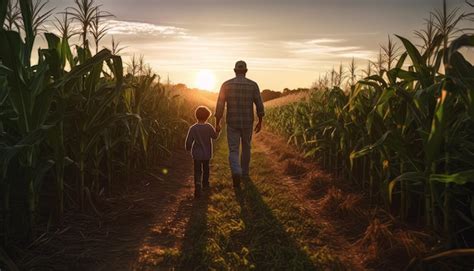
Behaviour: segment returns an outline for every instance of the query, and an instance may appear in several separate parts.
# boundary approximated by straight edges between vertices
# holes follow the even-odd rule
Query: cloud
[[[158,25],[149,23],[139,22],[135,22],[115,20],[109,20],[105,22],[109,29],[108,34],[115,35],[127,35],[142,36],[146,35],[151,36],[168,36],[183,37],[187,36],[187,29],[172,26]]]
[[[315,39],[309,40],[303,43],[310,45],[326,44],[329,43],[340,43],[346,41],[343,39],[333,39],[325,38],[321,38],[319,39]]]
[[[176,26],[160,25],[142,22],[131,21],[111,20],[105,20],[102,24],[107,27],[107,35],[117,35],[126,36],[127,40],[129,36],[133,36],[140,39],[147,38],[166,37],[170,37],[191,38],[188,34],[188,29],[177,27]],[[46,23],[45,28],[49,31],[59,35],[59,33],[54,24],[50,23]],[[77,31],[81,31],[81,25],[77,22],[73,22],[70,27]]]
[[[343,39],[335,39],[324,38],[320,39],[316,39],[296,41],[284,42],[285,46],[290,53],[297,56],[301,57],[312,58],[325,58],[323,59],[332,58],[352,58],[352,57],[364,59],[368,59],[372,58],[375,54],[375,52],[365,49],[359,46],[353,46],[343,45],[347,41]]]
[[[354,50],[356,51],[351,51],[346,53],[342,53],[338,55],[341,57],[348,58],[352,58],[369,60],[373,60],[374,57],[376,53],[375,51],[365,50]]]
[[[252,25],[248,24],[239,24],[233,23],[235,24],[228,23],[226,24],[221,24],[219,25],[223,27],[238,28],[242,28],[249,27]]]

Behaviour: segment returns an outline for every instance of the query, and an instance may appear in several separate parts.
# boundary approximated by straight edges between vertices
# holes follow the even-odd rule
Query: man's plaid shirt
[[[254,81],[247,79],[244,75],[239,75],[234,78],[225,82],[222,86],[219,95],[217,103],[215,117],[221,119],[224,113],[225,104],[227,103],[227,108],[226,121],[228,125],[234,128],[253,128],[254,114],[253,104],[256,104],[257,116],[262,117],[264,116],[264,108],[258,85]]]

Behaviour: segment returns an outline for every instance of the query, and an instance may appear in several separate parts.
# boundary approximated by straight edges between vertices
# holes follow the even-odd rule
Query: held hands
[[[258,122],[257,125],[256,125],[254,130],[257,135],[261,130],[262,128],[262,122]]]
[[[262,122],[258,122],[257,125],[256,125],[254,130],[256,134],[260,132],[262,128]],[[220,124],[221,123],[217,123],[215,129],[217,131],[215,132],[219,134],[221,132],[222,128]]]

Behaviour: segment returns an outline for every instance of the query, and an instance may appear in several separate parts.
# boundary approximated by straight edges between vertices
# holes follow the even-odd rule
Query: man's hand
[[[262,122],[258,122],[257,125],[256,125],[254,130],[256,134],[260,132],[262,128]]]
[[[220,117],[216,117],[216,128],[215,126],[216,133],[220,134],[218,133],[220,133],[222,129],[221,124],[221,119]]]

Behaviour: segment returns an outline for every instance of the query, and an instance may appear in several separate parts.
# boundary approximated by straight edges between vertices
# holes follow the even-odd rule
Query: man
[[[219,95],[216,108],[216,130],[220,132],[221,128],[220,122],[223,116],[226,103],[227,105],[227,112],[226,116],[227,130],[227,136],[229,151],[229,161],[232,173],[233,185],[239,188],[241,178],[249,178],[249,168],[254,117],[254,111],[253,104],[255,104],[257,110],[258,122],[254,130],[256,134],[261,131],[264,114],[264,108],[258,85],[253,81],[246,78],[247,66],[244,61],[238,61],[235,65],[234,70],[236,77],[225,82],[222,86]],[[239,153],[240,147],[242,143],[242,154]]]

